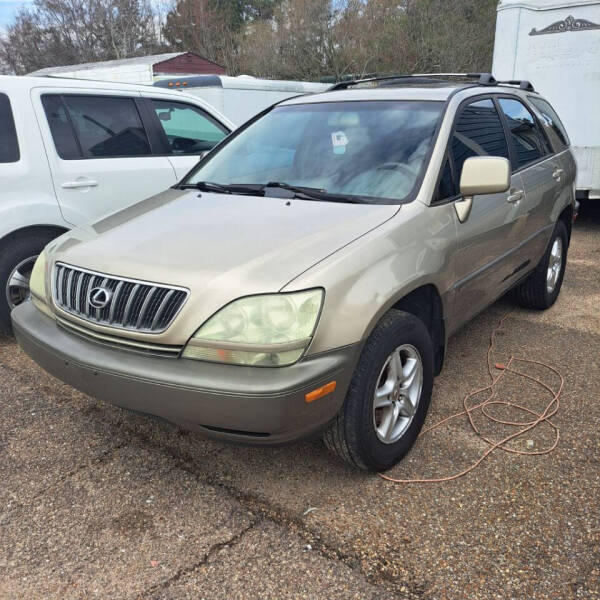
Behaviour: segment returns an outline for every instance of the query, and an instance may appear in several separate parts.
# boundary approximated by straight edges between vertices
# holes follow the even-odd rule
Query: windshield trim
[[[370,204],[381,205],[399,205],[411,203],[415,200],[420,190],[436,146],[441,128],[448,108],[449,102],[452,96],[445,100],[413,99],[406,100],[401,98],[377,99],[336,100],[337,103],[385,102],[418,102],[438,104],[441,108],[434,131],[432,135],[428,149],[411,191],[402,199],[348,194],[348,198],[354,198],[374,201]],[[270,106],[253,117],[231,133],[205,155],[183,178],[180,182],[173,186],[174,189],[189,189],[189,179],[240,134],[257,121],[277,107],[313,105],[322,104],[331,104],[335,102],[321,101],[297,103],[286,105],[284,103],[292,98],[287,98]]]

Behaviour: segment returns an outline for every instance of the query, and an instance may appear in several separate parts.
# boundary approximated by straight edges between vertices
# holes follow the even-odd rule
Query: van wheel
[[[10,313],[13,308],[29,298],[29,279],[36,259],[47,243],[57,236],[43,233],[31,233],[5,242],[0,249],[0,331],[7,333],[12,333]]]
[[[430,401],[433,383],[433,349],[430,334],[422,321],[411,314],[397,310],[390,310],[382,319],[367,340],[352,379],[343,407],[324,435],[324,441],[327,447],[352,466],[363,470],[378,471],[386,470],[396,464],[408,451],[414,443],[424,422]]]
[[[526,280],[517,287],[515,293],[518,302],[522,307],[541,310],[546,309],[555,303],[561,288],[564,275],[569,240],[567,230],[563,221],[559,220],[556,224],[554,231],[544,255],[535,270],[530,274]]]

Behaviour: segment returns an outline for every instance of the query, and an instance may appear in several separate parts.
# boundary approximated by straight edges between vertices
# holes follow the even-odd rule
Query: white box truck
[[[493,65],[494,76],[498,79],[525,79],[531,81],[537,90],[551,102],[565,125],[576,157],[578,172],[576,185],[579,198],[600,198],[600,0],[501,0],[498,5]]]

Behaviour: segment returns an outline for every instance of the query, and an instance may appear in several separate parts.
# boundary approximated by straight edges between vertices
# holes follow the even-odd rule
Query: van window
[[[70,95],[64,95],[63,98],[83,153],[83,158],[110,157],[141,156],[151,155],[150,145],[134,100],[131,98],[108,96]]]
[[[0,92],[0,163],[6,163],[17,162],[20,158],[20,154],[15,125],[9,98],[6,94]]]
[[[211,149],[229,133],[226,129],[198,107],[184,103],[159,100],[152,100],[152,104],[164,132],[167,137],[170,153],[175,154],[197,154]]]
[[[539,112],[539,115],[546,125],[548,125],[553,131],[557,139],[555,145],[559,146],[555,149],[559,151],[565,148],[570,144],[569,139],[563,124],[557,114],[549,103],[545,99],[534,97],[528,97],[530,101]]]
[[[462,109],[455,126],[450,145],[450,159],[455,167],[451,170],[449,161],[445,161],[443,173],[438,191],[438,199],[442,200],[459,194],[459,184],[463,165],[467,158],[475,156],[497,156],[509,159],[509,152],[503,127],[498,113],[492,100],[488,98],[470,103]]]
[[[532,114],[520,100],[505,98],[499,98],[498,101],[503,112],[506,117],[511,134],[512,142],[516,152],[516,161],[513,165],[513,169],[518,169],[538,160],[544,156],[552,152],[545,137]]]
[[[69,120],[66,109],[61,96],[57,95],[43,95],[42,102],[51,132],[57,153],[59,157],[66,160],[77,159],[82,157],[81,150],[77,142],[73,128]]]

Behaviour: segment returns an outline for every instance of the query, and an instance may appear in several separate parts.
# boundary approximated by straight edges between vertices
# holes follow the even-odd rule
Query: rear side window
[[[137,108],[132,98],[107,96],[71,95],[56,96],[46,95],[42,99],[59,156],[66,159],[139,156],[151,155],[151,148]]]
[[[454,129],[449,150],[449,156],[444,164],[437,197],[441,200],[459,194],[459,183],[463,165],[467,158],[475,156],[499,156],[509,159],[509,153],[503,126],[492,99],[484,99],[466,105],[460,113]]]
[[[142,156],[151,154],[150,145],[139,114],[133,99],[121,97],[71,96],[63,96],[66,105],[84,156],[88,158],[105,157]]]
[[[82,154],[77,141],[61,96],[55,95],[46,95],[42,97],[42,102],[51,132],[57,153],[63,159],[68,160],[81,158]]]
[[[167,139],[171,154],[197,154],[211,149],[227,135],[228,131],[200,108],[184,103],[159,100],[152,100],[152,104]]]
[[[550,127],[556,136],[557,152],[565,148],[570,144],[569,139],[565,129],[560,119],[552,107],[547,101],[540,98],[532,97],[528,97],[530,101],[540,113],[539,115],[546,125]]]
[[[498,101],[503,112],[506,117],[516,155],[513,167],[516,170],[536,161],[551,153],[549,145],[543,133],[532,114],[520,100],[499,97]]]
[[[0,163],[10,163],[19,161],[20,157],[20,153],[14,120],[11,108],[10,100],[6,94],[0,92]]]

